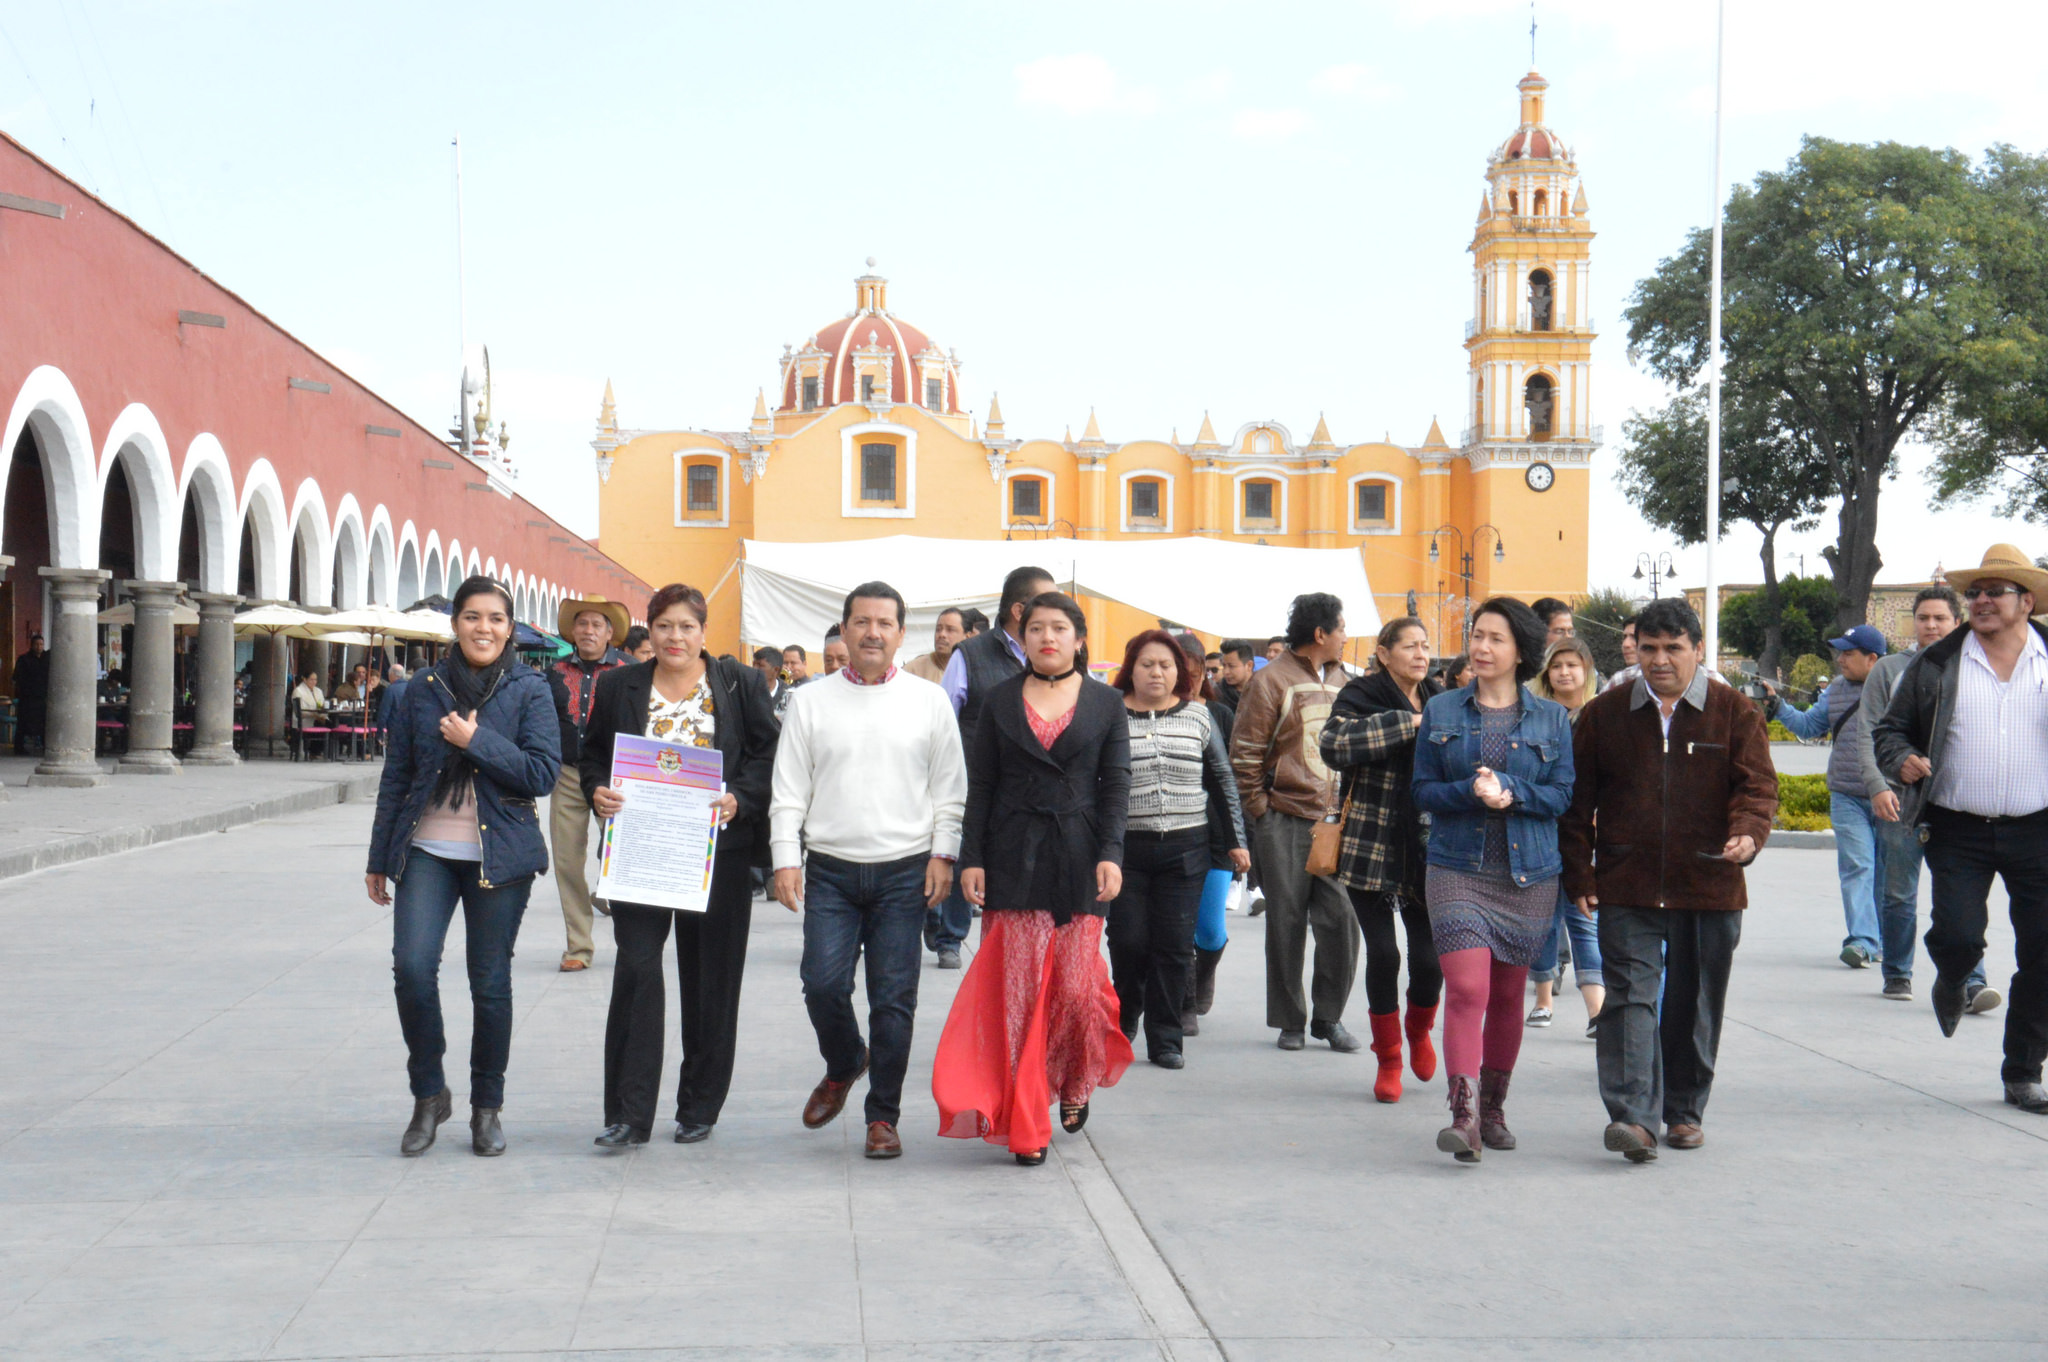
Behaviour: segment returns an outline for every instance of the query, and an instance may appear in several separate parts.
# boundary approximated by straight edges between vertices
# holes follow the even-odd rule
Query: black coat
[[[1095,867],[1101,861],[1122,865],[1130,785],[1130,748],[1122,694],[1103,683],[1084,680],[1070,724],[1047,752],[1032,732],[1024,711],[1024,674],[993,686],[985,700],[968,757],[968,789],[959,866],[986,871],[986,910],[1046,910],[1062,925],[1078,914],[1105,916],[1109,905],[1096,900]]]
[[[706,678],[712,693],[716,748],[722,753],[725,788],[737,798],[735,819],[719,833],[718,856],[766,851],[773,766],[781,729],[761,673],[747,665],[706,657]],[[656,662],[652,660],[610,669],[599,676],[582,738],[578,769],[586,800],[609,779],[615,735],[645,735]]]

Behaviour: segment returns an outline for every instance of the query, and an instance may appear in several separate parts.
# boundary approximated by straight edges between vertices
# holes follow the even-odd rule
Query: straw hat
[[[1996,544],[1986,551],[1981,567],[1974,569],[1955,569],[1945,572],[1945,582],[1959,593],[1979,580],[1991,579],[2011,582],[2036,596],[2037,606],[2048,602],[2048,572],[2036,566],[2032,560],[2016,546],[2008,544]]]
[[[619,647],[630,627],[630,618],[625,605],[620,602],[607,600],[600,595],[586,598],[572,598],[562,601],[558,611],[558,635],[566,639],[571,637],[571,629],[577,616],[587,611],[595,611],[602,614],[611,622],[613,630],[611,645]]]

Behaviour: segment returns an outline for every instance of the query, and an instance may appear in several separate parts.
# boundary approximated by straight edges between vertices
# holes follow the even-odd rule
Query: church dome
[[[886,300],[887,279],[874,272],[875,260],[868,258],[869,271],[856,279],[856,308],[851,314],[820,327],[792,361],[812,357],[823,362],[814,366],[785,362],[781,405],[785,410],[800,406],[799,373],[823,373],[816,404],[823,407],[863,400],[857,375],[859,359],[886,354],[890,402],[913,404],[943,413],[959,413],[958,359],[941,350],[922,329],[888,312]],[[941,385],[936,391],[927,385],[934,380]]]
[[[1563,140],[1543,122],[1543,93],[1548,87],[1547,81],[1533,70],[1517,85],[1521,95],[1521,125],[1494,153],[1495,162],[1531,160],[1566,160],[1570,154]]]

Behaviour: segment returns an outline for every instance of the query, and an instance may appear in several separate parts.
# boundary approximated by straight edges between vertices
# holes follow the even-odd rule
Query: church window
[[[1553,313],[1553,284],[1551,275],[1545,270],[1537,269],[1530,273],[1528,291],[1530,330],[1546,331],[1551,329]]]
[[[1377,524],[1387,521],[1387,484],[1380,482],[1362,482],[1356,485],[1356,520],[1362,524]]]
[[[718,509],[718,469],[715,465],[698,464],[687,467],[687,510],[693,513],[716,513]]]
[[[1133,480],[1129,485],[1130,497],[1129,516],[1132,521],[1157,521],[1161,515],[1161,483],[1155,479]]]
[[[1011,517],[1013,521],[1042,521],[1045,517],[1045,482],[1038,478],[1015,478],[1010,483]]]
[[[863,374],[861,378],[861,398],[864,403],[872,403],[875,399],[875,376],[871,374]]]
[[[936,412],[944,410],[944,379],[937,377],[930,377],[925,380],[925,404],[928,409]]]
[[[1252,451],[1257,454],[1269,454],[1272,449],[1272,438],[1269,432],[1261,430],[1254,435],[1252,443]]]
[[[1529,378],[1525,386],[1525,404],[1528,415],[1528,429],[1531,437],[1547,437],[1553,430],[1554,389],[1550,378],[1542,373]]]
[[[802,411],[812,411],[818,407],[820,395],[820,379],[814,375],[802,378]]]
[[[1508,211],[1511,216],[1519,215],[1519,200],[1518,191],[1510,190],[1508,194]]]
[[[1548,210],[1547,191],[1539,188],[1534,195],[1533,206],[1534,215],[1539,217],[1547,215]]]
[[[897,448],[891,443],[865,443],[860,450],[861,500],[867,502],[884,502],[893,503],[898,499],[897,482]]]
[[[1270,522],[1275,520],[1275,500],[1276,484],[1270,481],[1248,481],[1243,484],[1243,519],[1248,522]]]

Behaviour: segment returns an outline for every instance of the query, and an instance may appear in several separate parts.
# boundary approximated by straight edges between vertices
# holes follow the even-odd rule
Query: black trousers
[[[1443,980],[1425,903],[1384,891],[1367,891],[1346,887],[1361,928],[1365,955],[1365,981],[1369,1013],[1384,1015],[1400,1011],[1399,980],[1402,958],[1395,928],[1397,914],[1408,940],[1409,1002],[1415,1007],[1436,1007],[1442,998]]]
[[[1732,959],[1741,934],[1742,911],[1644,909],[1602,904],[1599,910],[1599,937],[1607,994],[1597,1021],[1597,1063],[1599,1087],[1611,1120],[1638,1125],[1655,1132],[1657,1124],[1701,1124],[1713,1081]]]
[[[1936,806],[1929,809],[1924,859],[1933,879],[1930,924],[1924,943],[1942,978],[1961,981],[1984,957],[1990,887],[1994,875],[2004,880],[2015,937],[2016,968],[2008,994],[2002,1077],[2005,1082],[2040,1082],[2048,1052],[2048,809],[2022,818],[1994,822]]]
[[[1126,835],[1122,889],[1109,908],[1107,934],[1113,981],[1118,994],[1123,1028],[1131,1034],[1142,1019],[1151,1055],[1180,1051],[1184,1040],[1180,1020],[1193,959],[1195,926],[1209,865],[1207,828],[1202,827],[1166,833],[1131,832]]]
[[[720,849],[714,868],[708,912],[697,914],[614,902],[612,918],[617,954],[606,1032],[604,1060],[604,1113],[606,1125],[623,1123],[645,1131],[652,1128],[660,1083],[666,1015],[662,951],[673,929],[677,962],[682,1056],[677,1090],[676,1121],[687,1124],[715,1124],[729,1089],[734,1064],[737,1024],[752,905],[747,851]]]

